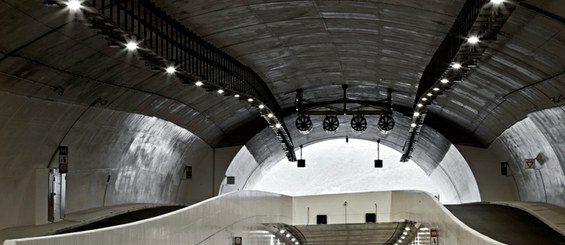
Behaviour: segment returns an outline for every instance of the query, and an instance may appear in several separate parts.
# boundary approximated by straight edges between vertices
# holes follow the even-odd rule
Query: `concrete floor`
[[[529,213],[520,209],[510,207],[501,205],[483,204],[466,204],[462,205],[450,205],[446,206],[454,215],[468,226],[485,235],[503,243],[515,245],[521,245],[542,244],[546,245],[555,244],[565,244],[565,236],[564,236]]]
[[[0,244],[4,242],[4,240],[16,238],[33,237],[55,234],[59,232],[76,228],[99,221],[122,214],[139,210],[158,207],[162,205],[148,204],[129,204],[127,205],[120,205],[108,207],[91,209],[68,214],[66,215],[65,219],[57,222],[42,225],[14,227],[0,230]]]

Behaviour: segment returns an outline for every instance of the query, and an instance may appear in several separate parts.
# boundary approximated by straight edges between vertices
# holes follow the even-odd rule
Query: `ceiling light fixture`
[[[70,0],[66,2],[67,7],[73,12],[80,10],[82,7],[82,1],[76,0]]]
[[[279,123],[277,123],[276,125],[275,123],[275,128],[277,128],[277,129],[282,127],[283,126]]]
[[[431,93],[427,93],[428,98],[429,97],[433,96],[433,94]]]
[[[202,81],[197,81],[196,80],[195,85],[200,87],[201,86],[204,84]]]
[[[241,96],[239,94],[235,94],[234,96],[235,98],[239,98]]]
[[[501,4],[506,0],[491,0],[490,2],[495,5],[497,5]]]
[[[443,79],[441,79],[441,83],[445,84],[449,82],[449,80],[445,78]]]
[[[412,114],[416,117],[419,117],[420,115],[420,113],[418,112],[414,112],[414,114]]]
[[[416,123],[412,123],[411,126],[413,128],[417,126],[417,124]]]
[[[468,43],[472,44],[476,44],[480,41],[478,37],[476,36],[471,36],[467,39]]]
[[[267,115],[268,118],[273,118],[274,116],[274,114],[272,113],[270,113],[268,114]]]
[[[248,102],[253,102],[254,100],[252,98],[248,98]]]
[[[170,66],[165,69],[166,73],[170,74],[174,74],[176,72],[176,68],[174,66]]]
[[[454,63],[450,66],[455,69],[459,69],[463,66],[459,63]]]
[[[224,92],[224,90],[220,89],[219,89],[216,91],[220,94],[223,94]]]
[[[433,91],[439,91],[441,89],[437,87],[435,87],[434,86]]]
[[[138,49],[139,48],[138,44],[134,41],[131,40],[127,42],[125,46],[128,51],[134,51]]]
[[[423,107],[423,105],[424,104],[421,103],[417,104],[417,107]]]
[[[261,104],[261,105],[258,106],[259,109],[264,109],[265,107],[265,106]]]
[[[427,101],[429,99],[425,98],[422,98],[422,101]]]

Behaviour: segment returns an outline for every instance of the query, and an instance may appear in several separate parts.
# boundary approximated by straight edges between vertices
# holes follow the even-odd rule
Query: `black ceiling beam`
[[[483,6],[489,0],[467,0],[461,10],[450,30],[432,57],[429,63],[426,67],[420,79],[416,96],[415,95],[414,106],[416,105],[421,97],[437,82],[442,75],[449,67],[453,59],[458,52],[461,46],[466,40],[465,38],[474,25],[475,21],[479,15]]]
[[[279,115],[280,107],[274,96],[266,84],[257,73],[220,49],[216,47],[183,25],[149,0],[85,0],[80,10],[83,15],[75,15],[92,28],[99,30],[98,34],[106,38],[110,47],[121,47],[131,40],[138,41],[137,53],[139,58],[145,61],[147,66],[152,70],[163,71],[170,66],[175,66],[174,75],[184,83],[200,86],[209,92],[217,92],[226,95],[238,95],[240,99],[246,99],[252,106],[260,108],[262,118],[271,126],[289,161],[295,161],[296,157],[292,140],[288,131],[281,118],[266,115]],[[62,0],[56,3],[65,4]]]
[[[496,41],[496,37],[502,27],[516,7],[517,3],[523,0],[508,0],[502,3],[494,4],[486,0],[467,0],[448,34],[436,51],[430,62],[426,68],[421,78],[414,104],[414,111],[419,113],[414,113],[408,139],[404,145],[401,161],[405,162],[410,159],[422,127],[424,124],[424,118],[427,113],[427,108],[439,94],[455,85],[457,82],[461,82],[463,77],[467,77],[474,69],[478,62],[490,43]],[[474,43],[466,42],[466,38],[472,35],[480,39],[479,43]],[[462,65],[461,69],[450,69],[451,62],[456,62]],[[441,82],[440,78],[445,78],[448,82]],[[426,93],[427,98],[423,97]],[[420,107],[416,106],[421,103]]]

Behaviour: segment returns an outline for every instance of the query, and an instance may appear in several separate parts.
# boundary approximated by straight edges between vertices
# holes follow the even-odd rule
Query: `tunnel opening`
[[[238,190],[257,190],[284,194],[291,196],[318,195],[342,193],[383,191],[400,190],[415,190],[429,192],[445,204],[458,204],[466,201],[454,185],[446,184],[445,177],[434,174],[429,175],[414,161],[400,162],[402,153],[385,145],[380,144],[380,158],[383,162],[383,168],[375,168],[374,162],[377,158],[377,142],[353,138],[348,140],[340,139],[327,139],[315,142],[304,146],[302,156],[306,161],[306,167],[297,167],[297,162],[289,162],[285,157],[271,166],[261,166],[264,164],[253,162],[254,158],[244,146],[241,151],[234,159],[226,172],[226,176],[235,176],[240,182],[236,185],[228,185],[225,180],[220,189],[220,194]],[[478,190],[473,195],[479,196]],[[300,159],[300,150],[297,155]]]

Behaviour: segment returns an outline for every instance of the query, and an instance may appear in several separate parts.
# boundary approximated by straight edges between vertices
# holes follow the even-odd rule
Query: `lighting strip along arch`
[[[278,118],[276,114],[280,109],[273,95],[258,75],[248,67],[202,39],[147,0],[127,0],[123,1],[115,0],[92,0],[86,1],[72,0],[68,1],[44,0],[44,5],[48,7],[67,7],[78,20],[83,22],[90,28],[99,30],[98,34],[107,38],[109,47],[123,48],[131,52],[135,52],[140,60],[144,60],[146,65],[156,71],[163,71],[178,78],[184,83],[200,87],[211,93],[216,93],[247,101],[256,108],[272,129],[280,143],[289,161],[297,161],[293,143],[288,130],[283,120]],[[138,38],[142,36],[147,38]]]
[[[521,0],[473,0],[470,5],[463,8],[470,13],[460,13],[457,20],[454,25],[467,25],[463,19],[459,22],[463,15],[467,20],[476,10],[474,22],[459,38],[466,38],[456,50],[455,55],[446,61],[449,65],[430,87],[423,91],[415,102],[414,111],[411,121],[408,138],[403,148],[403,154],[401,158],[401,162],[406,162],[411,159],[411,155],[414,150],[415,145],[419,138],[419,135],[423,126],[428,106],[432,104],[438,96],[451,89],[458,83],[471,74],[477,66],[479,60],[488,47],[489,44],[496,40],[496,36],[500,33],[501,28]],[[440,46],[437,50],[449,51],[449,44],[441,43],[447,47]],[[480,9],[473,9],[473,4],[480,7]],[[452,35],[453,27],[448,35]]]

